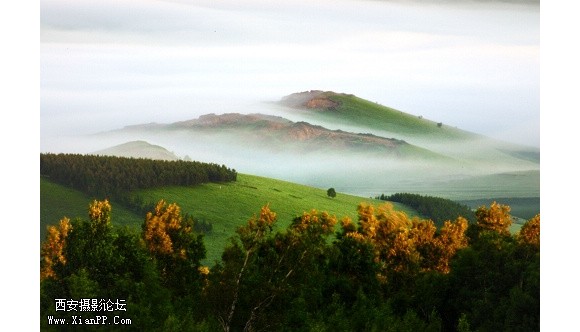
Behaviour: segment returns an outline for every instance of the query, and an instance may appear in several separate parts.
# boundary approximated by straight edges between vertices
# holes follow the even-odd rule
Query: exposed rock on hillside
[[[329,91],[325,92],[320,90],[313,90],[297,93],[295,93],[285,97],[281,100],[281,103],[287,106],[298,108],[304,108],[320,110],[333,110],[341,105],[337,102],[332,100],[328,97],[334,93]]]

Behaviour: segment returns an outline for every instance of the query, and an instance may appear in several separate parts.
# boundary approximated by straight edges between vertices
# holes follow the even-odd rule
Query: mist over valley
[[[539,197],[539,149],[496,140],[367,101],[352,95],[331,92],[311,91],[288,95],[275,103],[263,103],[256,110],[264,113],[212,113],[168,124],[155,123],[133,124],[114,130],[79,136],[74,141],[76,145],[72,151],[54,151],[141,157],[154,156],[150,151],[156,146],[157,158],[170,160],[176,158],[223,164],[242,173],[259,175],[322,188],[334,187],[339,191],[365,197],[373,197],[382,193],[411,192],[456,199],[471,199],[497,197]],[[118,147],[138,140],[149,145],[133,145],[131,151]],[[159,147],[168,150],[159,156]]]
[[[97,153],[189,159],[223,164],[245,173],[262,175],[367,196],[398,191],[431,193],[446,197],[467,195],[456,190],[459,181],[473,181],[491,176],[499,180],[468,194],[488,196],[484,189],[501,196],[523,195],[520,178],[531,179],[526,195],[539,196],[539,4],[533,1],[447,1],[442,3],[411,1],[270,2],[258,0],[241,3],[232,2],[138,1],[69,2],[57,0],[41,2],[40,28],[41,103],[40,152]],[[164,148],[167,152],[135,152],[152,147],[116,147],[129,142],[142,142]],[[503,174],[520,174],[514,178]]]

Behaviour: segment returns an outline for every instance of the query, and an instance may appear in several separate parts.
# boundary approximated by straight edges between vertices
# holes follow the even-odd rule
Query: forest
[[[446,220],[452,220],[459,216],[461,216],[467,219],[469,223],[475,222],[475,213],[467,206],[444,198],[408,193],[397,193],[390,195],[381,194],[375,198],[386,201],[397,202],[410,206],[423,215],[434,221],[437,226],[441,226]]]
[[[87,218],[62,218],[58,224],[49,227],[46,238],[41,245],[40,266],[40,310],[42,330],[90,330],[88,323],[101,323],[104,330],[143,331],[539,331],[540,324],[540,215],[533,217],[514,235],[508,231],[511,221],[509,206],[494,203],[476,209],[474,224],[461,217],[446,221],[438,228],[431,219],[410,218],[387,202],[379,206],[359,204],[357,220],[343,219],[315,210],[299,214],[286,229],[274,231],[278,216],[266,204],[238,228],[223,252],[221,262],[208,267],[201,264],[205,251],[203,235],[196,232],[193,219],[183,215],[178,205],[161,200],[146,215],[140,231],[124,227],[115,227],[111,219],[112,204],[106,199],[89,203]]]
[[[49,178],[53,181],[78,190],[90,195],[122,198],[123,194],[131,190],[151,188],[166,186],[188,186],[210,182],[217,182],[236,181],[237,172],[223,165],[193,161],[169,161],[138,158],[77,154],[64,154],[40,153],[40,175]]]

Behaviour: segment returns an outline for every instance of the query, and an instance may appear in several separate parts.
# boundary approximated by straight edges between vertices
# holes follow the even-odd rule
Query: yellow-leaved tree
[[[79,261],[82,261],[81,257],[87,256],[87,252],[79,243],[84,243],[88,241],[94,245],[96,239],[103,238],[110,234],[111,226],[111,205],[107,199],[102,201],[94,200],[89,204],[88,213],[89,220],[88,223],[77,220],[75,225],[75,234],[80,232],[82,235],[82,228],[86,225],[91,228],[85,236],[80,235],[74,236],[75,240],[69,238],[73,230],[73,226],[69,218],[65,217],[61,219],[58,226],[48,226],[46,239],[41,246],[41,280],[48,278],[59,278],[55,270],[59,266],[64,266],[71,259],[72,264],[76,266]],[[67,249],[67,242],[71,241],[78,243]],[[98,250],[94,246],[91,250]]]
[[[517,240],[518,238],[519,243],[531,245],[540,248],[540,214],[538,214],[527,221],[522,227],[517,235]]]
[[[453,222],[449,221],[445,221],[443,226],[440,231],[438,236],[434,240],[435,245],[439,250],[440,255],[436,261],[437,262],[433,270],[434,270],[444,273],[449,273],[450,269],[449,264],[451,260],[460,249],[467,247],[468,243],[466,235],[466,231],[468,227],[468,222],[464,217],[459,217]]]
[[[234,251],[240,250],[239,255],[237,251],[234,256],[242,260],[239,266],[236,263],[234,269],[240,269],[232,273],[231,277],[233,278],[231,288],[231,302],[227,303],[227,307],[223,313],[218,317],[221,326],[225,332],[230,331],[232,323],[240,295],[240,287],[244,274],[248,268],[252,257],[272,231],[277,218],[276,212],[271,211],[269,205],[265,205],[261,209],[258,217],[255,216],[248,220],[247,225],[240,226],[236,231],[241,242],[241,248],[236,245],[229,249]],[[229,259],[225,259],[226,263],[226,268]],[[226,249],[225,255],[227,255],[228,249]]]
[[[182,219],[179,206],[175,203],[167,205],[165,201],[162,200],[157,203],[153,212],[148,212],[145,220],[143,236],[148,249],[152,254],[159,257],[176,254],[183,257],[182,248],[176,248],[174,242],[182,227]],[[183,229],[186,232],[190,231]]]
[[[49,278],[55,278],[56,276],[54,269],[56,265],[62,265],[66,264],[66,259],[64,252],[67,237],[72,227],[69,218],[65,217],[59,221],[59,226],[48,226],[46,239],[41,246],[41,269],[40,274],[41,280]]]
[[[495,201],[491,203],[489,209],[484,206],[479,207],[475,212],[477,220],[477,225],[483,230],[495,231],[496,232],[503,235],[510,235],[509,228],[512,222],[510,211],[511,210],[509,206],[500,204]]]
[[[111,212],[112,208],[110,202],[106,199],[102,201],[94,200],[89,206],[89,219],[91,223],[91,227],[94,233],[102,233],[111,227]]]
[[[358,230],[350,220],[346,219],[342,221],[344,235],[362,242],[371,244],[374,249],[375,262],[379,264],[382,272],[378,275],[379,281],[386,282],[388,274],[397,273],[415,273],[419,271],[437,271],[443,273],[449,273],[449,263],[458,250],[467,246],[466,232],[468,223],[465,218],[459,217],[454,221],[446,221],[443,227],[438,231],[433,221],[416,218],[409,218],[405,212],[395,210],[392,204],[386,203],[375,210],[374,206],[366,204],[358,205],[359,223]]]
[[[205,258],[206,252],[203,242],[203,236],[194,232],[194,221],[190,219],[184,219],[181,214],[181,208],[175,203],[169,204],[164,200],[160,200],[156,205],[153,211],[147,213],[143,226],[142,237],[151,256],[155,258],[163,282],[173,291],[176,296],[189,296],[195,292],[194,290],[200,288],[209,271],[201,266],[201,260]]]

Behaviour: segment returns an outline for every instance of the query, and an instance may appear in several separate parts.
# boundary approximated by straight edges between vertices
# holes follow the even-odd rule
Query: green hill
[[[159,141],[172,145],[180,141],[187,141],[196,146],[198,150],[211,149],[218,149],[225,153],[234,146],[238,151],[248,149],[264,151],[266,153],[282,153],[292,155],[296,153],[313,155],[328,154],[346,154],[356,156],[372,156],[379,155],[386,159],[433,161],[450,161],[448,157],[399,139],[383,137],[368,133],[358,133],[341,130],[331,130],[322,126],[302,121],[294,122],[283,117],[257,113],[249,114],[227,113],[221,115],[207,114],[194,119],[167,124],[150,124],[127,126],[121,129],[100,133],[96,136],[103,138],[134,139],[138,137]],[[96,153],[129,157],[133,157],[139,153],[142,157],[145,151],[152,155],[153,147],[168,153],[166,149],[142,141],[130,142],[102,150]],[[194,150],[191,155],[197,155]]]
[[[292,94],[281,99],[279,104],[289,107],[285,113],[292,113],[294,117],[299,116],[306,121],[329,127],[338,127],[352,131],[362,131],[385,137],[393,137],[404,140],[414,146],[418,146],[443,155],[472,162],[474,167],[489,166],[488,162],[492,160],[493,165],[504,165],[504,171],[518,169],[523,170],[539,168],[540,150],[536,148],[500,141],[478,134],[449,126],[444,123],[426,119],[419,115],[414,115],[348,94],[314,90]]]
[[[539,197],[540,149],[500,141],[406,113],[348,94],[318,91],[291,94],[275,104],[267,103],[260,113],[243,113],[207,114],[194,119],[167,124],[151,124],[135,125],[93,136],[97,141],[86,143],[91,145],[124,140],[146,140],[162,146],[178,155],[191,156],[197,160],[224,164],[244,173],[279,179],[321,188],[334,187],[341,191],[364,197],[372,197],[385,192],[412,192],[437,196],[470,199],[496,197]],[[478,180],[486,176],[501,178],[505,173],[534,172],[523,181],[510,179],[493,186]]]
[[[473,139],[480,138],[480,136],[469,132],[446,126],[443,124],[416,116],[360,98],[351,94],[345,94],[328,91],[310,91],[293,94],[282,99],[281,104],[300,109],[311,110],[306,113],[313,117],[349,126],[355,125],[366,128],[398,134],[398,137],[424,137],[444,139]]]
[[[220,184],[212,183],[188,187],[173,187],[145,190],[134,193],[142,197],[144,201],[153,203],[163,199],[170,203],[176,203],[182,208],[182,214],[188,214],[199,220],[212,224],[212,231],[205,235],[204,241],[207,251],[206,264],[213,264],[214,260],[219,260],[224,247],[237,228],[259,212],[261,207],[268,204],[278,217],[278,228],[282,229],[289,225],[293,218],[313,209],[320,211],[326,211],[340,219],[345,216],[357,220],[356,206],[363,201],[377,206],[385,202],[372,199],[338,193],[335,198],[328,197],[325,190],[273,179],[243,174],[238,174],[238,181]],[[71,218],[79,216],[85,218],[91,198],[77,191],[53,183],[46,179],[41,178],[41,235],[43,240],[47,225],[57,223],[64,216]],[[145,216],[138,216],[112,201],[113,213],[112,218],[114,225],[128,225],[140,228]],[[393,203],[396,209],[404,211],[410,216],[417,216],[416,212],[401,204]]]
[[[320,211],[326,211],[340,219],[345,215],[357,221],[357,214],[356,209],[359,203],[364,202],[372,203],[377,206],[384,203],[378,200],[338,193],[335,198],[328,197],[325,190],[274,179],[244,174],[238,174],[237,181],[224,184],[209,183],[189,188],[177,187],[141,191],[137,193],[147,202],[154,202],[163,198],[170,203],[175,201],[182,209],[182,213],[187,213],[199,220],[211,223],[213,228],[211,232],[205,236],[205,243],[208,253],[207,262],[211,264],[219,259],[223,248],[228,242],[228,238],[235,234],[236,228],[258,213],[261,207],[268,204],[273,211],[277,213],[278,221],[278,229],[284,229],[289,225],[293,218],[313,209]],[[410,216],[417,216],[416,212],[401,204],[394,203],[395,208],[404,211]]]
[[[159,160],[169,160],[167,161],[181,160],[175,154],[160,146],[151,144],[141,140],[139,141],[134,141],[128,142],[105,149],[97,151],[91,154],[125,157],[144,158]]]

